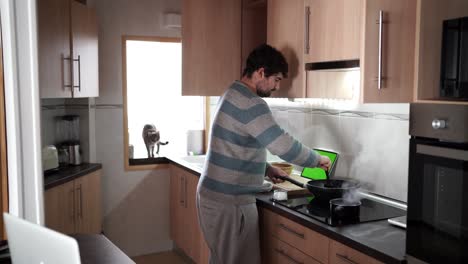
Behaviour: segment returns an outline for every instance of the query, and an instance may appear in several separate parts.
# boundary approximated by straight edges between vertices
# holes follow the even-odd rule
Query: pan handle
[[[276,178],[291,182],[291,183],[303,188],[307,188],[307,185],[291,178],[289,177],[281,176],[277,175],[279,176],[275,176]]]

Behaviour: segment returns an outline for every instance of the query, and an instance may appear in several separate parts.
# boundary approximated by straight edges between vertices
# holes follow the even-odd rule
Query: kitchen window
[[[205,117],[205,98],[198,96],[181,96],[182,54],[181,40],[177,38],[143,37],[131,37],[125,36],[122,43],[123,51],[123,87],[124,109],[124,142],[125,166],[127,170],[140,169],[148,169],[148,166],[132,166],[163,163],[166,155],[173,155],[184,156],[188,154],[201,151],[199,146],[203,145]],[[158,144],[154,145],[154,157],[149,157],[143,135],[145,125],[154,125],[159,132],[160,140],[159,153],[157,153]]]

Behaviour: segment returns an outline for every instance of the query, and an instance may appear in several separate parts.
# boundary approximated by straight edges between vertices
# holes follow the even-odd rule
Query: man
[[[285,172],[266,163],[266,149],[286,161],[305,167],[321,167],[327,170],[330,165],[329,158],[318,154],[296,140],[277,125],[267,104],[262,98],[270,96],[272,92],[279,89],[279,84],[283,77],[287,77],[288,65],[282,54],[271,46],[264,44],[250,52],[241,80],[233,83],[220,99],[213,121],[207,159],[197,189],[197,203],[200,225],[210,251],[210,263],[222,264],[249,263],[260,263],[260,254],[258,220],[258,215],[255,200],[255,193],[271,190],[271,184],[264,184],[264,175],[268,176],[273,182],[281,182],[276,176],[288,176]]]

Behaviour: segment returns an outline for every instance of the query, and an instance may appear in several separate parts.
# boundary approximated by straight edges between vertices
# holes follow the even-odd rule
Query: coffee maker
[[[80,144],[79,133],[79,115],[65,115],[63,116],[58,116],[56,120],[56,132],[57,142],[59,142],[59,162],[62,166],[71,165],[79,165],[82,163],[81,156]]]

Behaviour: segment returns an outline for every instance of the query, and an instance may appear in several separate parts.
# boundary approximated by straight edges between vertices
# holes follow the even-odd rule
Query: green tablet
[[[301,176],[312,180],[320,180],[327,179],[326,174],[324,170],[320,168],[316,168],[304,167]],[[331,165],[329,171],[332,176],[338,159],[338,153],[333,151],[322,149],[313,149],[321,155],[329,157],[331,161]]]

